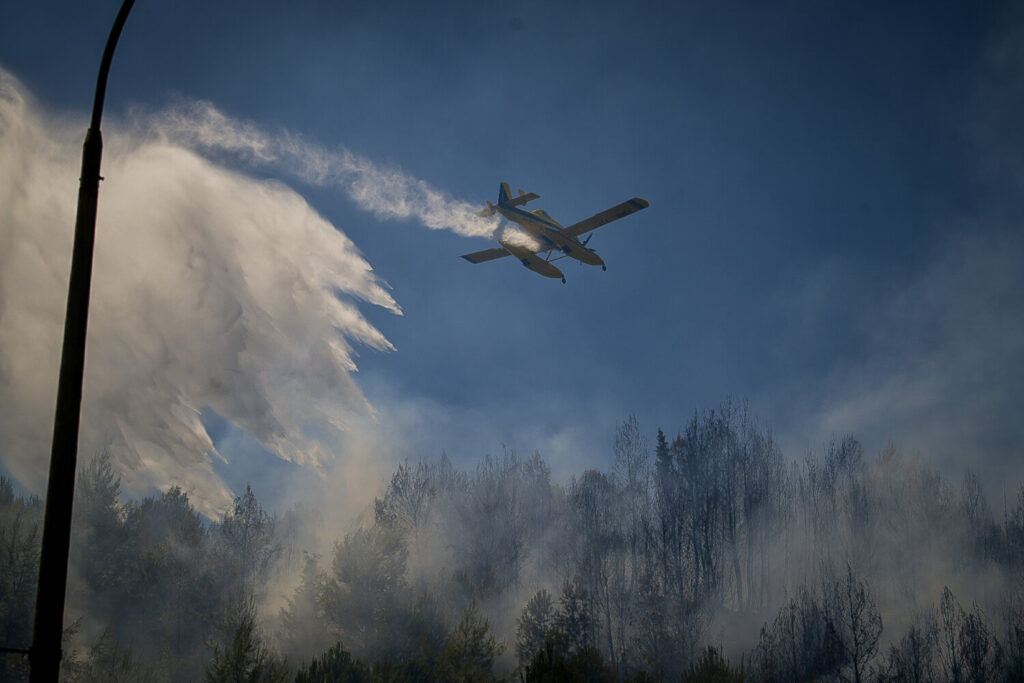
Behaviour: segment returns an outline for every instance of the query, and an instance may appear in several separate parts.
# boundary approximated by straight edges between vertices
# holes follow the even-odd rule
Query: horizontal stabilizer
[[[505,206],[519,206],[524,205],[529,202],[540,198],[540,196],[535,193],[530,193],[524,194],[520,190],[520,195],[506,202]]]
[[[513,198],[508,182],[502,182],[499,188],[498,201],[498,205],[502,207],[511,207],[522,206],[529,202],[539,198],[539,195],[532,193],[524,193],[520,188],[518,196]]]
[[[475,264],[484,262],[507,256],[511,253],[503,247],[499,247],[463,255],[462,257],[468,261]]]

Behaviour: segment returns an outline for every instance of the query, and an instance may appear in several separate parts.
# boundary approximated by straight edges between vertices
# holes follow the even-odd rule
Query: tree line
[[[507,449],[463,471],[444,456],[400,463],[361,523],[338,535],[330,550],[318,555],[314,537],[333,533],[315,509],[299,506],[273,516],[248,488],[219,522],[202,518],[179,488],[137,500],[124,500],[111,459],[101,453],[80,471],[76,493],[64,669],[65,680],[205,680],[326,681],[483,680],[1020,681],[1024,670],[1024,487],[997,520],[975,475],[968,471],[956,485],[937,474],[922,457],[905,457],[891,446],[869,460],[854,437],[835,437],[821,452],[790,460],[741,403],[727,402],[718,409],[695,413],[673,438],[658,429],[651,443],[632,417],[616,428],[613,466],[556,482],[540,454],[523,459]],[[31,634],[42,504],[0,477],[0,637],[5,647],[25,647]],[[17,681],[26,674],[22,657],[5,655],[0,678]]]

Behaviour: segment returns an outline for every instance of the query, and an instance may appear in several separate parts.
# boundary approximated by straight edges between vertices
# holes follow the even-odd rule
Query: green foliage
[[[290,598],[286,598],[286,607],[281,609],[280,616],[282,631],[280,635],[285,649],[292,657],[302,661],[306,661],[329,646],[331,641],[321,607],[321,596],[324,578],[316,555],[305,554],[301,582]]]
[[[517,621],[516,653],[521,667],[536,660],[537,654],[548,650],[561,653],[566,657],[589,648],[593,630],[593,619],[591,613],[591,601],[580,576],[570,581],[565,581],[556,607],[550,593],[544,589],[537,592],[528,602]]]
[[[247,485],[244,494],[236,497],[232,508],[225,516],[218,528],[218,534],[225,551],[226,569],[234,578],[252,590],[265,578],[274,560],[280,552],[281,547],[274,534],[276,520],[263,509],[251,487]]]
[[[559,602],[559,608],[554,617],[554,625],[567,639],[568,647],[574,651],[584,648],[591,644],[594,626],[591,608],[591,599],[581,577],[577,576],[573,580],[564,582]]]
[[[382,634],[378,651],[383,656],[405,663],[410,663],[412,668],[403,664],[405,668],[418,675],[425,675],[434,670],[442,648],[445,644],[448,631],[447,621],[436,598],[426,592],[415,598],[410,596],[396,602],[393,608],[384,614],[382,621]]]
[[[110,599],[110,594],[124,580],[127,543],[124,521],[124,508],[120,500],[120,477],[114,470],[111,457],[105,450],[91,459],[77,476],[73,513],[74,529],[74,540],[71,545],[72,556],[71,563],[77,567],[90,592],[104,600]]]
[[[394,612],[405,597],[405,583],[406,549],[400,535],[389,528],[374,527],[358,530],[347,535],[342,543],[336,544],[331,573],[324,581],[322,595],[323,615],[341,641],[355,645],[358,652],[375,657],[381,656],[387,634],[385,626],[388,616]]]
[[[31,629],[37,581],[40,538],[41,506],[38,498],[22,499],[15,495],[11,482],[0,474],[0,645],[11,648],[28,648],[31,638]],[[27,658],[17,654],[2,654],[0,658],[0,680],[20,680],[27,675]]]
[[[77,516],[72,551],[68,608],[69,614],[88,614],[91,620],[110,625],[113,642],[132,643],[134,656],[170,669],[183,678],[198,679],[202,674],[206,643],[224,611],[228,597],[239,590],[231,573],[224,571],[220,546],[210,542],[210,535],[185,493],[175,487],[158,496],[123,504],[113,499],[117,480],[105,456],[83,470],[78,497],[82,514]]]
[[[314,657],[310,663],[296,674],[295,683],[368,683],[372,680],[370,671],[362,661],[354,658],[349,652],[343,649],[339,642],[318,657]]]
[[[104,450],[90,460],[78,475],[76,487],[75,515],[96,531],[107,530],[116,525],[121,510],[120,493],[120,475],[115,471],[110,453]]]
[[[541,589],[529,600],[517,622],[516,654],[521,665],[525,665],[542,646],[547,633],[553,625],[554,613],[552,595],[545,589]]]
[[[152,667],[136,660],[130,647],[122,646],[114,638],[112,629],[108,627],[103,632],[98,642],[91,648],[88,659],[77,668],[77,674],[70,679],[75,683],[153,683],[160,680]]]
[[[249,597],[236,600],[231,604],[223,622],[220,641],[213,644],[212,658],[207,666],[204,678],[205,683],[235,683],[242,681],[249,683],[283,683],[289,676],[286,666],[269,652],[260,635],[255,622],[256,610],[254,601]]]
[[[733,669],[720,650],[709,646],[704,651],[699,659],[682,678],[682,683],[742,683],[747,679],[742,665],[739,669]]]
[[[596,648],[586,646],[569,653],[565,646],[567,641],[564,635],[555,630],[550,632],[544,643],[522,673],[522,680],[526,683],[611,683],[618,680],[615,671]]]
[[[118,589],[122,597],[131,601],[131,609],[117,613],[117,635],[122,641],[160,643],[160,650],[151,649],[147,654],[158,657],[177,669],[198,676],[200,665],[198,653],[202,651],[205,638],[216,623],[224,604],[222,584],[230,579],[220,568],[215,553],[201,519],[182,490],[174,486],[160,497],[143,499],[140,503],[127,505],[125,524],[127,549],[126,570]]]
[[[503,648],[490,633],[490,623],[479,616],[474,602],[465,611],[461,620],[451,633],[441,649],[437,665],[437,671],[440,677],[449,681],[485,681],[494,679],[491,672],[495,657],[501,653]]]

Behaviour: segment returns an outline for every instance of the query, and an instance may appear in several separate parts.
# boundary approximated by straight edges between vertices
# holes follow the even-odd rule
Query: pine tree
[[[256,609],[254,600],[249,596],[232,601],[222,625],[220,642],[213,644],[212,658],[206,669],[204,680],[208,683],[282,683],[288,679],[289,674],[286,666],[269,652],[256,625]]]
[[[521,665],[525,665],[543,645],[547,633],[553,625],[554,613],[552,595],[545,589],[540,589],[528,602],[517,621],[516,653]]]
[[[438,672],[445,681],[485,681],[493,679],[492,668],[495,657],[504,649],[490,632],[490,622],[479,616],[475,603],[471,603],[464,613],[459,623],[453,630],[441,650],[438,662]]]
[[[313,658],[309,665],[301,669],[296,675],[295,683],[369,683],[373,679],[369,670],[361,660],[356,659],[338,643],[319,656]]]

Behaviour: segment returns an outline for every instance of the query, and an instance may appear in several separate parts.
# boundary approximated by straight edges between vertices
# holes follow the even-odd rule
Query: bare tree
[[[1024,681],[1024,604],[1020,595],[1012,595],[1006,602],[1004,610],[1005,631],[1001,645],[1003,681]]]
[[[934,613],[930,611],[916,617],[898,643],[891,647],[886,665],[879,678],[884,683],[930,683],[936,680],[937,674],[934,660],[938,646],[939,628]]]
[[[976,604],[970,612],[964,611],[950,589],[946,587],[943,592],[940,607],[942,627],[942,654],[946,673],[951,683],[982,683],[991,680],[999,664],[999,647],[989,630],[984,614]]]
[[[851,670],[842,677],[855,683],[862,683],[866,676],[869,664],[877,652],[879,639],[882,629],[882,619],[875,603],[869,592],[866,584],[855,577],[852,568],[848,562],[846,574],[827,588],[826,603],[839,639],[846,664]]]
[[[803,587],[781,609],[772,624],[762,627],[759,643],[754,654],[753,661],[760,680],[779,683],[824,678],[837,674],[844,663],[843,646],[826,608],[815,594]]]

